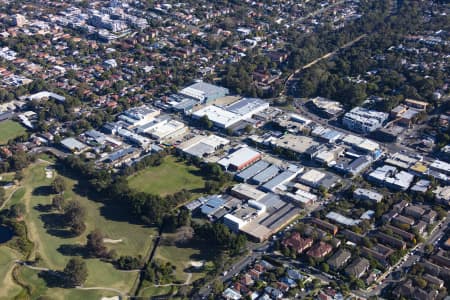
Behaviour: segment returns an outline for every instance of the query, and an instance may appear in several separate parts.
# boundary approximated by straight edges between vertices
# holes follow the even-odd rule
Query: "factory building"
[[[249,147],[242,147],[218,161],[218,164],[222,166],[225,170],[234,171],[240,171],[256,162],[262,158],[261,153]]]
[[[229,90],[225,88],[221,87],[215,85],[200,81],[199,81],[181,90],[179,94],[195,99],[202,103],[208,103],[217,99],[225,96],[229,94]]]

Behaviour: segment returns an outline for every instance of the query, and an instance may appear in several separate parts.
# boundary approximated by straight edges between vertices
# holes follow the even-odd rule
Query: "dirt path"
[[[0,210],[2,210],[12,197],[16,191],[20,188],[22,187],[20,185],[16,187],[4,202],[0,207]]]

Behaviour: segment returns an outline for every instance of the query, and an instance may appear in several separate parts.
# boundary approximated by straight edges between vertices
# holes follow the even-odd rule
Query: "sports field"
[[[177,192],[185,189],[196,195],[202,192],[204,185],[204,179],[200,176],[200,171],[197,167],[189,165],[182,161],[179,161],[176,157],[170,156],[166,156],[162,165],[147,168],[132,175],[128,179],[129,187],[137,191],[163,196]]]
[[[8,120],[0,122],[0,145],[4,145],[5,144],[10,140],[22,135],[26,132],[25,128],[23,127],[18,123],[14,121],[10,120]]]

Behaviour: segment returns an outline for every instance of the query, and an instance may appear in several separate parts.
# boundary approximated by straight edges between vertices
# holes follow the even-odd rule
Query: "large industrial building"
[[[228,226],[231,230],[244,233],[252,240],[257,242],[261,242],[267,239],[272,235],[291,222],[297,217],[300,210],[291,204],[282,200],[278,194],[269,193],[258,201],[250,200],[234,211],[230,212],[224,216],[224,224]]]
[[[197,157],[202,158],[213,153],[222,147],[229,144],[231,142],[227,139],[223,138],[216,135],[207,135],[209,136],[202,135],[198,135],[180,144],[177,148],[189,155]]]
[[[222,166],[225,170],[234,171],[239,171],[251,165],[262,158],[261,153],[249,147],[242,147],[237,150],[231,153],[218,161],[218,164]]]
[[[217,99],[225,96],[229,94],[229,90],[228,89],[211,84],[199,81],[183,89],[179,92],[180,94],[197,100],[202,103],[208,103]]]
[[[195,119],[200,119],[206,115],[210,121],[211,120],[216,127],[221,128],[227,128],[237,123],[242,120],[241,116],[233,112],[229,111],[217,106],[211,105],[198,110],[191,115]]]
[[[242,99],[235,102],[226,107],[227,110],[236,114],[240,115],[242,119],[248,119],[252,117],[253,115],[265,110],[265,109],[269,108],[269,103],[261,99],[257,98],[242,98]]]
[[[119,120],[121,120],[127,123],[131,127],[137,127],[145,124],[150,122],[156,117],[160,114],[160,110],[147,107],[145,104],[141,106],[129,109],[124,112],[119,116]]]

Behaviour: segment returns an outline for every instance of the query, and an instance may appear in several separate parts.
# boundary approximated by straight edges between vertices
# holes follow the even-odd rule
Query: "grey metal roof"
[[[260,160],[251,166],[245,169],[236,175],[237,180],[246,181],[252,177],[263,171],[265,169],[270,165],[269,163],[263,160]]]
[[[272,165],[266,169],[252,178],[252,181],[258,184],[261,184],[266,182],[277,175],[279,173],[280,169],[274,165]]]

